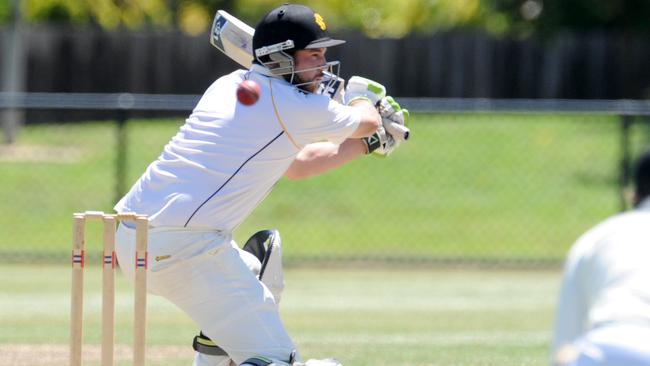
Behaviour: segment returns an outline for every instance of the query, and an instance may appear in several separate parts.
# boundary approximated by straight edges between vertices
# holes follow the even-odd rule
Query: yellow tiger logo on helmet
[[[314,15],[315,21],[322,30],[325,31],[327,28],[326,24],[323,18],[320,14],[316,13],[314,13]]]

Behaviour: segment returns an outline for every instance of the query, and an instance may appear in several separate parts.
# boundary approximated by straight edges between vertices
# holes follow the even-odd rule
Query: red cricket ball
[[[243,80],[239,85],[236,92],[237,98],[240,103],[244,105],[249,106],[254,104],[259,100],[261,90],[259,84],[252,80]]]

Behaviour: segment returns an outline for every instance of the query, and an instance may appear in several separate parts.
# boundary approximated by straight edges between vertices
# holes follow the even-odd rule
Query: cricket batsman
[[[254,60],[250,69],[235,71],[216,80],[206,91],[184,124],[123,198],[114,206],[117,213],[133,212],[150,217],[148,291],[166,298],[191,317],[202,332],[193,340],[196,353],[193,365],[238,365],[253,366],[284,365],[335,366],[340,364],[332,359],[302,361],[279,316],[278,305],[283,287],[280,235],[276,230],[263,230],[254,235],[241,249],[233,240],[233,232],[263,200],[282,177],[295,180],[322,174],[370,153],[388,155],[400,144],[384,127],[388,123],[405,124],[408,114],[394,99],[386,96],[386,89],[379,83],[359,77],[349,79],[342,101],[316,93],[317,87],[329,78],[338,75],[339,62],[326,60],[327,49],[346,42],[329,37],[324,18],[306,6],[285,4],[274,9],[264,16],[255,29],[253,40]],[[120,263],[130,263],[134,255],[135,229],[122,222],[118,228],[116,252]],[[259,98],[252,106],[237,102],[236,89],[245,79],[259,84]],[[132,266],[121,267],[127,278],[133,278]]]

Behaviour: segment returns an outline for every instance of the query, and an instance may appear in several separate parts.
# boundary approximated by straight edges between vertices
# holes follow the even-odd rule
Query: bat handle
[[[396,140],[404,141],[409,139],[410,135],[410,130],[406,127],[402,125],[395,122],[391,122],[385,125],[384,126],[384,127],[388,133],[392,135]]]

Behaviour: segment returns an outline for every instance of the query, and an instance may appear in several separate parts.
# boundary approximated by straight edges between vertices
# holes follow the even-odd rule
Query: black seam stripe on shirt
[[[259,150],[242,163],[238,169],[210,196],[200,205],[197,208],[190,216],[183,227],[186,227],[197,212],[211,199],[222,190],[225,185],[229,183],[246,164],[270,145],[281,136],[285,133],[282,131],[270,141]]]

